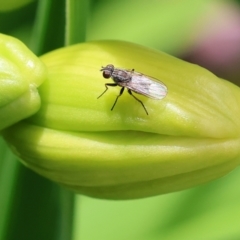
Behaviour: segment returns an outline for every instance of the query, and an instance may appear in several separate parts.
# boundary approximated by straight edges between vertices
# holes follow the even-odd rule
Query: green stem
[[[11,212],[14,194],[18,180],[19,166],[20,166],[19,162],[16,161],[16,159],[6,146],[2,140],[2,137],[0,140],[0,144],[2,151],[0,152],[1,158],[2,159],[0,163],[0,194],[1,192],[0,199],[0,240],[2,240],[6,239],[7,233],[8,233],[9,221],[11,221]]]
[[[72,239],[72,238],[73,230],[72,232],[73,224],[73,216],[74,204],[75,200],[74,197],[75,195],[71,192],[65,189],[61,188],[59,188],[59,211],[58,230],[59,228],[57,239],[60,240],[68,240]]]
[[[33,52],[38,55],[42,54],[63,46],[64,42],[65,27],[64,29],[65,21],[65,2],[62,0],[61,1],[57,0],[40,0],[39,3],[35,21],[33,29],[32,37],[30,47]]]
[[[35,54],[40,55],[42,52],[44,41],[45,35],[46,37],[47,26],[49,19],[50,12],[51,6],[51,2],[53,1],[46,0],[42,0],[40,1],[39,1],[36,15],[35,22],[32,33],[32,36],[30,44],[30,48]]]
[[[65,46],[85,41],[86,31],[87,20],[89,7],[89,0],[66,0],[66,25],[65,42]]]

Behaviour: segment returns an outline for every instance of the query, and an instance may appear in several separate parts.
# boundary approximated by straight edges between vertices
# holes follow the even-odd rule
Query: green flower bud
[[[40,107],[40,99],[37,88],[45,79],[47,75],[46,72],[46,68],[42,62],[20,41],[12,37],[6,35],[0,34],[0,50],[1,54],[0,65],[0,130],[34,114]]]
[[[204,183],[222,176],[232,170],[239,164],[240,148],[240,92],[238,87],[226,81],[218,79],[215,75],[196,65],[190,64],[163,53],[133,44],[119,41],[101,41],[80,44],[60,49],[45,55],[41,58],[48,68],[48,79],[39,89],[42,101],[41,109],[31,118],[4,131],[4,135],[10,145],[26,165],[42,175],[72,189],[77,192],[98,198],[121,199],[130,199],[151,196],[184,189]],[[150,115],[146,114],[141,104],[126,92],[119,99],[113,111],[110,110],[120,90],[119,87],[111,87],[101,98],[96,99],[105,89],[104,83],[111,83],[111,79],[104,79],[100,70],[101,66],[112,64],[117,67],[131,69],[161,80],[168,88],[168,95],[163,100],[154,100],[141,95],[135,94],[144,104]]]

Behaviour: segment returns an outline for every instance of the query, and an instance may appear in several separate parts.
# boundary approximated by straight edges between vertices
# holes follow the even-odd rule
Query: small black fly
[[[108,86],[112,86],[113,87],[118,86],[122,87],[119,94],[116,99],[111,109],[112,110],[113,110],[116,104],[118,99],[122,94],[124,92],[125,86],[128,90],[128,93],[136,99],[143,107],[147,115],[148,115],[147,109],[145,107],[142,101],[140,100],[132,94],[132,91],[136,93],[141,94],[150,98],[159,100],[164,98],[167,94],[167,86],[158,80],[149,76],[134,71],[134,69],[130,70],[127,70],[119,68],[115,68],[113,64],[109,64],[105,67],[102,67],[100,71],[103,71],[103,77],[107,79],[111,77],[114,82],[115,83],[106,83],[105,85],[106,89],[105,90],[98,98],[99,98],[108,90]]]

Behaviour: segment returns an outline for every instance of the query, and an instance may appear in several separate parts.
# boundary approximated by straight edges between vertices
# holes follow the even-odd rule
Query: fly
[[[107,91],[109,86],[113,87],[118,86],[122,87],[119,94],[116,99],[111,109],[112,111],[116,104],[118,99],[123,93],[125,88],[128,88],[128,93],[136,99],[143,107],[148,116],[148,112],[142,101],[132,94],[132,91],[136,93],[141,94],[147,97],[158,100],[163,99],[167,94],[167,88],[165,84],[156,79],[138,72],[135,72],[134,69],[130,70],[121,69],[119,68],[115,68],[113,64],[108,64],[107,66],[100,69],[103,73],[102,72],[103,77],[107,79],[111,78],[115,83],[106,83],[105,86],[106,88],[102,94],[97,98],[99,98]]]

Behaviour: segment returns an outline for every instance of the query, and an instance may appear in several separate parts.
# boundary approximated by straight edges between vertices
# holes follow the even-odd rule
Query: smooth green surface
[[[228,140],[174,138],[170,137],[167,141],[167,136],[161,140],[161,136],[148,134],[146,135],[139,133],[131,134],[126,133],[124,138],[120,138],[118,142],[111,141],[111,137],[116,140],[116,133],[111,136],[107,136],[108,141],[103,142],[100,138],[93,135],[89,140],[89,134],[82,134],[62,132],[37,127],[27,124],[19,124],[4,132],[4,136],[12,147],[16,154],[24,160],[25,164],[39,173],[53,180],[63,184],[81,193],[101,198],[107,198],[120,199],[144,197],[179,190],[203,183],[226,174],[239,164],[239,140],[226,141]]]

